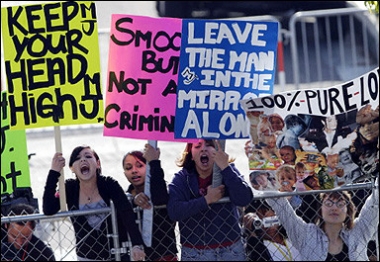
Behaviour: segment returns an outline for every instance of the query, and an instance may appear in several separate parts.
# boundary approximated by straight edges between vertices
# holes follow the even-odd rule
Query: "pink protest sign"
[[[104,128],[103,132],[104,136],[110,136],[153,140],[174,141],[174,121],[176,102],[176,91],[181,38],[181,19],[169,18],[157,18],[129,15],[113,14],[111,23],[106,101]]]

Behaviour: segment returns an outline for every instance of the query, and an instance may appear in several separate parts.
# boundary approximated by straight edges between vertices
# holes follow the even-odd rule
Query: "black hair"
[[[100,159],[97,153],[91,147],[86,145],[81,145],[83,146],[78,146],[74,148],[70,156],[69,165],[69,167],[72,167],[73,163],[76,161],[78,156],[82,150],[86,149],[90,149],[93,153],[96,160],[100,163]],[[96,170],[97,175],[101,175],[101,165],[98,169],[97,167],[97,172]]]
[[[134,150],[136,151],[127,152],[129,153],[125,154],[122,160],[122,166],[124,169],[124,163],[127,156],[131,155],[138,159],[145,164],[146,164],[146,159],[144,157],[142,152],[140,151]]]
[[[23,203],[19,203],[11,206],[8,212],[8,216],[31,215],[30,214],[38,213],[37,212],[37,210],[32,206],[28,204]],[[31,228],[34,230],[36,223],[36,221],[32,220],[30,220]],[[24,225],[29,221],[17,221],[19,222],[15,222],[19,225]]]

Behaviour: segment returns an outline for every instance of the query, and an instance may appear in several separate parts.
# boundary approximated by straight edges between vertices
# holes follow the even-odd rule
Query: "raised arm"
[[[147,143],[145,146],[143,157],[147,160],[147,165],[149,165],[150,171],[150,188],[151,200],[154,205],[166,205],[168,201],[169,197],[166,183],[164,179],[164,172],[161,166],[161,161],[159,160],[160,154],[160,148],[155,148],[151,145]]]
[[[363,236],[368,242],[372,236],[377,230],[379,222],[379,195],[378,180],[378,176],[375,181],[375,186],[370,196],[366,200],[364,205],[361,210],[360,214],[358,216],[355,220],[354,230],[357,234]]]
[[[305,240],[304,240],[307,235],[308,234],[304,232],[309,232],[308,225],[302,218],[298,216],[286,197],[276,198],[277,199],[269,198],[265,200],[272,208],[275,212],[279,219],[281,223],[287,232],[289,238],[297,249],[303,248],[303,244]]]
[[[60,209],[60,203],[59,199],[56,195],[57,184],[60,176],[60,172],[65,165],[65,160],[60,152],[57,152],[53,157],[50,171],[49,171],[44,190],[43,197],[43,213],[46,215],[52,215],[57,213]]]
[[[151,194],[151,198],[153,205],[166,205],[168,202],[169,196],[166,183],[164,179],[164,172],[162,168],[161,167],[160,160],[154,160],[149,162],[150,168],[150,172],[151,176],[150,181],[151,186],[150,189]]]

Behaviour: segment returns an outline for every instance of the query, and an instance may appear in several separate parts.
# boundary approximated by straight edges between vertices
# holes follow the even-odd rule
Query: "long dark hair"
[[[69,167],[72,167],[73,163],[76,161],[78,156],[82,150],[86,149],[90,149],[93,153],[96,160],[99,161],[99,168],[97,168],[96,173],[97,175],[101,175],[102,171],[101,168],[101,164],[100,159],[97,153],[91,147],[86,145],[81,145],[83,146],[78,146],[74,148],[70,156],[69,165]]]

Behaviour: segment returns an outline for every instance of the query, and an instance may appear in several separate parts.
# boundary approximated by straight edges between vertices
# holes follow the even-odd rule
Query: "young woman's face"
[[[125,158],[123,165],[124,171],[124,173],[127,179],[132,185],[136,186],[144,184],[146,175],[146,164],[145,164],[136,157],[130,154]]]
[[[71,170],[75,173],[79,180],[83,180],[83,181],[92,179],[96,176],[98,167],[99,169],[100,167],[100,162],[96,160],[96,159],[92,150],[88,148],[84,148],[78,155],[72,165]]]
[[[379,122],[378,120],[376,121],[371,121],[370,123],[366,123],[362,125],[360,125],[359,129],[359,133],[367,140],[371,142],[374,142],[379,136]]]
[[[341,224],[343,223],[347,216],[347,201],[343,199],[335,199],[326,197],[322,202],[322,217],[326,223],[337,224]]]
[[[196,168],[199,174],[200,173],[205,174],[212,171],[214,163],[213,154],[215,150],[215,148],[211,141],[208,141],[201,139],[197,142],[193,143],[191,150],[192,155],[193,159],[192,159],[195,163]]]

